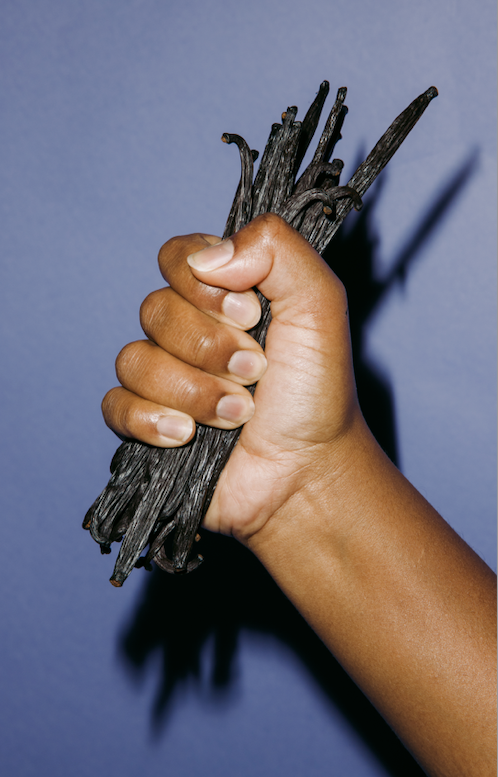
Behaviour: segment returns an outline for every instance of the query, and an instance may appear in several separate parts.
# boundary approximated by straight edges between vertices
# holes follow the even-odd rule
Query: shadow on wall
[[[368,745],[391,777],[413,777],[424,774],[387,725],[278,588],[266,571],[252,554],[232,539],[203,532],[202,549],[206,561],[194,574],[178,577],[167,575],[155,569],[144,587],[142,598],[119,640],[119,651],[132,680],[144,679],[151,656],[161,655],[161,668],[156,683],[157,692],[152,709],[152,730],[159,737],[173,709],[175,696],[186,682],[196,681],[205,695],[206,682],[200,673],[205,644],[214,639],[214,655],[209,690],[213,700],[229,700],[236,685],[234,663],[240,631],[250,629],[279,638],[299,656],[310,674]],[[390,457],[396,462],[396,439],[393,398],[388,377],[365,357],[364,344],[368,322],[395,284],[403,281],[425,242],[440,224],[475,169],[478,156],[474,152],[464,163],[441,190],[384,279],[377,279],[374,274],[375,239],[372,233],[372,215],[382,187],[382,178],[350,230],[337,235],[326,258],[343,281],[348,291],[351,329],[359,397],[365,417],[375,435]]]

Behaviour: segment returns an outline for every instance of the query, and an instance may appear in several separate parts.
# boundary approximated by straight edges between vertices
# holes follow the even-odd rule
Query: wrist
[[[272,559],[278,559],[285,563],[285,555],[294,556],[296,548],[307,549],[305,555],[312,554],[326,543],[329,551],[340,553],[347,538],[355,534],[358,524],[364,524],[365,513],[361,505],[362,501],[368,504],[368,486],[376,476],[372,470],[382,467],[392,468],[400,475],[373,437],[359,410],[347,431],[332,442],[318,446],[308,458],[296,478],[295,486],[285,501],[264,523],[256,532],[244,539],[244,543],[268,567],[273,564]]]

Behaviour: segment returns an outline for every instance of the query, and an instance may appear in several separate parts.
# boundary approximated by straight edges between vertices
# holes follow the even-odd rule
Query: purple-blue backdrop
[[[495,3],[485,0],[477,8],[464,0],[319,1],[257,0],[245,4],[220,0],[3,0],[0,29],[1,91],[0,153],[2,368],[1,611],[0,769],[13,776],[125,777],[142,773],[242,777],[344,775],[405,777],[419,772],[375,714],[252,559],[228,539],[208,537],[205,567],[184,586],[136,571],[120,591],[107,584],[112,563],[79,527],[84,513],[107,480],[108,465],[117,441],[100,419],[100,398],[115,381],[113,362],[123,344],[139,337],[138,306],[145,295],[162,283],[155,263],[158,249],[169,236],[197,230],[221,233],[238,177],[237,152],[219,141],[222,131],[239,132],[261,152],[270,127],[288,105],[299,105],[301,117],[324,77],[334,90],[347,84],[349,112],[338,151],[348,172],[410,100],[434,83],[441,93],[390,165],[372,200],[364,248],[373,255],[375,280],[383,282],[398,262],[404,267],[364,325],[364,357],[390,394],[400,468],[487,562],[494,566],[495,470]]]

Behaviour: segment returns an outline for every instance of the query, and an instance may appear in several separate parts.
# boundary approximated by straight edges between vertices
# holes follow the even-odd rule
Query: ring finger
[[[116,371],[118,379],[123,387],[137,396],[166,408],[170,408],[190,416],[197,422],[224,429],[236,428],[250,419],[254,412],[254,404],[251,394],[242,386],[194,367],[171,355],[150,341],[139,341],[128,345],[120,352],[116,361]]]

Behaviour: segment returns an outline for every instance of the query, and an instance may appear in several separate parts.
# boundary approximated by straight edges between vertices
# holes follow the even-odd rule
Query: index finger
[[[158,260],[161,273],[172,289],[198,309],[225,323],[247,330],[255,326],[261,316],[261,308],[258,298],[251,288],[235,292],[219,287],[208,285],[196,278],[187,262],[188,256],[221,241],[219,237],[200,233],[171,238],[160,250]]]

